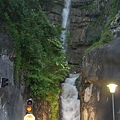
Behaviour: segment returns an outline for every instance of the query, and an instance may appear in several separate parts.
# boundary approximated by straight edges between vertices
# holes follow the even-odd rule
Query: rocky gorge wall
[[[119,61],[120,52],[119,48],[120,42],[119,34],[120,28],[120,19],[119,8],[120,2],[117,0],[72,0],[70,16],[70,27],[69,29],[70,31],[68,51],[68,57],[69,55],[68,61],[71,66],[71,72],[81,72],[82,76],[80,80],[82,84],[77,84],[81,101],[81,120],[112,120],[112,110],[111,95],[106,85],[111,82],[116,82],[114,83],[120,84],[119,80],[120,76],[119,74],[120,72]],[[119,102],[120,98],[119,95],[120,91],[119,86],[118,87],[115,93],[115,116],[117,120],[119,120],[119,110],[120,106]],[[61,22],[61,18],[59,13],[59,22]],[[92,48],[90,46],[93,44]],[[98,46],[100,47],[95,47]]]
[[[111,81],[115,81],[119,85],[119,71],[120,73],[119,67],[119,53],[120,55],[119,45],[120,37],[119,39],[120,18],[119,11],[115,12],[113,16],[116,14],[116,17],[110,17],[111,11],[109,10],[116,8],[120,5],[120,1],[119,3],[118,0],[72,0],[70,16],[70,25],[69,29],[70,31],[68,51],[68,61],[71,66],[71,72],[76,72],[81,73],[82,77],[79,81],[82,84],[78,85],[79,94],[81,101],[81,120],[112,120],[112,116],[111,95],[107,89],[106,84]],[[6,104],[5,108],[10,116],[4,119],[8,120],[11,119],[16,120],[22,119],[24,114],[24,110],[22,113],[23,106],[25,102],[21,93],[24,93],[24,89],[22,89],[21,82],[23,81],[18,81],[18,85],[19,89],[18,89],[13,85],[11,88],[12,93],[6,97],[11,97],[9,105]],[[64,0],[54,0],[54,6],[48,11],[46,13],[50,20],[54,24],[61,24],[62,20],[62,16],[61,15],[64,4]],[[39,105],[40,101],[36,102],[36,106],[37,110],[36,114],[38,120],[42,119],[43,120],[49,120],[53,119],[48,117],[51,115],[51,108],[49,108],[49,103],[41,99],[41,103],[38,109],[37,105]],[[90,47],[93,43],[98,42],[102,39],[109,42],[111,34],[113,38],[111,42],[99,47],[90,50],[86,54],[86,49]],[[119,87],[118,87],[115,94],[115,113],[117,119],[119,110]],[[12,48],[12,46],[2,34],[1,39],[4,44],[2,46],[3,50],[7,48]],[[11,60],[14,58],[14,53],[7,50],[10,56]],[[3,113],[3,109],[0,109],[2,119],[7,114]],[[20,109],[11,108],[19,103]],[[13,116],[17,111],[22,118],[17,118],[17,115]],[[107,24],[111,24],[109,26],[110,31],[106,28]],[[44,111],[41,113],[37,114],[38,111]],[[117,2],[113,5],[113,1]],[[8,91],[8,88],[3,89]],[[0,96],[3,97],[1,92]],[[3,102],[2,106],[5,104]],[[112,21],[108,20],[112,19]],[[2,47],[1,50],[2,53]],[[3,77],[2,73],[1,74]]]
[[[24,119],[25,111],[23,95],[22,89],[17,86],[14,85],[13,75],[14,71],[13,63],[12,60],[14,55],[12,55],[13,51],[12,43],[9,38],[6,34],[1,33],[0,36],[0,67],[0,120],[20,120]],[[8,85],[1,87],[2,82],[1,79],[3,78],[8,79]],[[10,57],[11,59],[11,60],[9,59]]]
[[[79,88],[79,92],[81,101],[81,119],[84,120],[111,120],[113,119],[112,110],[113,110],[112,105],[111,92],[110,94],[108,87],[107,89],[107,84],[112,83],[116,83],[118,86],[115,93],[115,116],[116,120],[120,119],[119,109],[120,109],[119,99],[120,101],[119,93],[120,95],[120,87],[119,89],[120,82],[119,77],[120,79],[119,72],[120,74],[119,63],[120,59],[119,61],[120,52],[119,48],[120,42],[120,37],[119,33],[120,29],[120,23],[119,18],[120,20],[119,8],[113,16],[110,14],[115,10],[113,8],[110,13],[106,15],[108,15],[109,19],[106,17],[108,19],[104,19],[103,24],[100,25],[105,27],[101,27],[97,26],[101,29],[96,29],[97,32],[99,32],[100,36],[93,30],[94,35],[91,33],[89,37],[97,41],[96,42],[84,55],[82,61],[82,65],[81,69],[82,75],[81,84]],[[108,1],[106,1],[106,3],[103,1],[104,6],[109,9],[110,2],[113,3],[116,7],[117,9],[117,4],[114,4],[113,2],[112,0]],[[85,38],[86,41],[88,38],[86,33]],[[105,15],[104,12],[107,13],[107,11],[103,11],[103,15]],[[96,20],[100,20],[97,18],[94,22],[100,23],[96,21]],[[100,19],[102,14],[99,14]],[[91,41],[94,43],[96,41]],[[104,7],[101,7],[105,10]],[[99,31],[103,30],[103,32]],[[105,18],[105,16],[102,17]],[[89,25],[91,26],[91,23]],[[92,25],[96,25],[94,24],[92,24]]]
[[[68,38],[68,61],[71,66],[71,72],[80,72],[82,67],[82,65],[83,57],[87,48],[89,47],[95,42],[99,41],[101,38],[102,37],[106,37],[108,33],[106,31],[105,25],[110,24],[116,13],[117,14],[118,13],[118,9],[115,10],[115,8],[117,8],[119,4],[118,2],[117,4],[117,0],[113,2],[113,0],[106,0],[108,1],[100,0],[101,1],[97,0],[72,0],[70,14],[70,24],[69,28],[70,34]],[[47,14],[48,17],[53,24],[61,24],[62,22],[62,12],[64,5],[64,0],[56,0],[58,1],[54,1],[54,5]],[[117,18],[115,23],[111,23],[112,25],[110,26],[112,31],[111,30],[112,34],[116,35],[116,31],[118,31],[119,27],[117,27],[116,23],[117,23]],[[111,7],[109,6],[112,6],[113,10],[113,15],[111,15],[112,11]],[[103,31],[104,33],[104,34],[102,33]]]
[[[120,96],[119,98],[120,90],[119,86],[120,84],[120,62],[119,64],[120,58],[120,37],[117,37],[109,43],[99,47],[92,49],[86,56],[83,63],[83,79],[81,80],[85,81],[81,84],[80,92],[84,93],[81,95],[80,93],[81,98],[81,102],[82,106],[81,108],[82,114],[82,120],[106,120],[112,120],[112,106],[111,95],[107,87],[107,84],[112,83],[116,83],[118,86],[115,93],[115,116],[117,120],[119,120],[119,116],[120,102],[119,104]]]
[[[70,12],[70,25],[68,29],[69,29],[70,34],[68,37],[68,61],[70,66],[71,64],[71,72],[80,72],[81,70],[82,64],[82,60],[86,49],[91,45],[94,40],[93,39],[94,32],[96,32],[100,30],[101,28],[95,25],[94,26],[90,25],[91,23],[95,22],[100,15],[100,9],[99,11],[100,3],[93,0],[72,0]],[[61,24],[62,22],[62,12],[64,5],[64,0],[56,0],[58,1],[54,1],[54,6],[48,11],[46,13],[51,22],[52,23],[56,25],[57,24]]]

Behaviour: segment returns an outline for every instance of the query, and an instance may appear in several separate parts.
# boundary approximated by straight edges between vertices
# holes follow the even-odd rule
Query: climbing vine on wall
[[[61,31],[61,27],[59,25],[55,26],[49,22],[49,21],[42,10],[37,0],[1,0],[0,2],[1,6],[0,11],[0,20],[2,24],[1,25],[9,36],[14,42],[14,47],[16,55],[16,57],[14,63],[14,69],[15,71],[14,78],[17,83],[18,79],[18,76],[21,70],[24,74],[24,78],[26,85],[30,87],[30,92],[31,96],[37,99],[41,98],[39,97],[47,98],[48,95],[56,94],[57,96],[60,92],[60,87],[59,89],[60,81],[63,81],[65,77],[67,72],[69,71],[69,67],[66,61],[65,60],[65,56],[63,52],[62,54],[61,48],[62,50],[62,46],[60,42],[57,38]]]

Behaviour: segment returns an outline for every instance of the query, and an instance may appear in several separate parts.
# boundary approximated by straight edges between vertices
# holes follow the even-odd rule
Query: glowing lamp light
[[[27,106],[26,110],[29,112],[33,109],[32,108],[31,106]]]
[[[114,84],[110,84],[106,86],[110,88],[109,89],[111,93],[115,93],[116,87],[119,85]]]
[[[113,120],[115,120],[115,116],[114,105],[114,95],[116,88],[118,85],[114,84],[110,84],[106,86],[109,87],[110,93],[112,93],[112,103],[113,115]]]
[[[26,103],[26,108],[27,112],[26,110],[27,113],[32,113],[33,109],[33,100],[32,99],[28,99]]]

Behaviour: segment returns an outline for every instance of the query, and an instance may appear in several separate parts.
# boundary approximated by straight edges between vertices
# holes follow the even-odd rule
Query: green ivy
[[[2,22],[3,27],[4,25],[4,31],[6,31],[9,36],[14,43],[14,48],[16,56],[14,63],[14,78],[16,82],[15,82],[17,85],[18,81],[19,77],[18,77],[21,70],[24,74],[24,80],[26,84],[26,86],[29,86],[30,90],[31,97],[37,98],[38,99],[42,97],[45,98],[49,95],[52,95],[49,97],[55,96],[59,96],[60,87],[59,86],[61,81],[63,81],[65,77],[69,70],[69,68],[68,64],[65,60],[65,55],[62,51],[62,45],[59,40],[58,36],[61,32],[61,26],[54,26],[54,25],[50,23],[45,14],[42,10],[39,4],[38,0],[1,0],[0,2],[1,6],[0,11],[0,19]],[[49,100],[49,101],[53,107],[52,103],[53,99]],[[58,102],[58,97],[56,97],[55,101]],[[55,113],[56,114],[55,110],[57,109],[52,109]],[[55,120],[54,116],[52,120]]]
[[[51,94],[47,96],[46,97],[45,99],[49,102],[50,102],[52,110],[52,115],[49,117],[52,118],[52,120],[58,120],[59,118],[59,113],[58,115],[59,111],[59,95],[60,91],[59,90],[58,94]]]

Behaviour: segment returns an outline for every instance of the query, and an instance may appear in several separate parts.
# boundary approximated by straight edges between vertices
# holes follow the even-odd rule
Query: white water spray
[[[60,38],[61,41],[63,46],[63,52],[65,53],[67,49],[67,44],[66,39],[68,31],[67,30],[69,23],[69,14],[70,10],[71,0],[64,0],[64,6],[62,14],[62,26],[65,30],[62,31]]]
[[[70,77],[68,78],[66,78],[65,83],[62,83],[62,87],[63,91],[61,97],[62,115],[62,119],[60,120],[80,120],[80,100],[78,98],[78,92],[76,88],[75,83],[76,80],[79,76],[79,74],[70,74]]]

